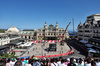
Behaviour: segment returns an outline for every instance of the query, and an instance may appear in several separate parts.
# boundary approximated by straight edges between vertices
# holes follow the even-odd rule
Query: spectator
[[[26,66],[25,65],[24,59],[21,59],[22,65],[22,66]]]
[[[70,59],[68,57],[66,61],[65,59],[65,65],[67,65],[71,62],[69,62]]]
[[[55,60],[56,59],[51,59],[51,61],[50,66],[58,66],[58,65]]]
[[[85,63],[85,66],[91,66],[91,62],[90,57],[88,60],[87,58],[87,63]]]
[[[33,66],[41,66],[41,64],[42,63],[38,62],[38,58],[36,57],[34,57],[35,63],[34,61]]]
[[[96,59],[96,66],[100,66],[100,60],[98,59]]]
[[[76,66],[76,64],[74,64],[73,59],[74,58],[70,58],[70,64],[69,62],[68,66]]]
[[[24,60],[25,64],[28,64],[28,58],[27,58]]]
[[[79,60],[79,64],[76,66],[85,66],[83,65],[82,64],[82,60]]]
[[[22,64],[21,60],[17,60],[14,66],[22,66]]]
[[[6,64],[6,59],[2,58],[4,59],[0,59],[0,66],[5,66]]]
[[[91,61],[91,66],[96,66],[95,59]]]
[[[62,57],[59,57],[59,59],[57,61],[58,66],[61,66],[61,63]]]
[[[28,64],[25,64],[25,66],[32,66],[31,63],[32,63],[32,59],[29,59],[29,60]]]
[[[11,66],[14,66],[15,62],[15,59],[12,59],[12,61],[10,63]]]
[[[74,59],[74,64],[75,62],[76,66],[78,65],[78,59]]]
[[[84,65],[84,63],[83,59],[79,58],[79,61],[82,61],[82,65]]]
[[[6,65],[7,66],[11,66],[10,63],[10,59],[8,59]]]
[[[65,63],[64,59],[62,59],[61,62],[61,66],[66,66]]]

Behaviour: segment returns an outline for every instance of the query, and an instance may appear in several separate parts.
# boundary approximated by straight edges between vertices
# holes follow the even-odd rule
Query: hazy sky
[[[44,28],[44,24],[46,20],[47,24],[47,25],[54,24],[52,25],[56,25],[56,22],[58,22],[59,27],[62,28],[66,28],[67,24],[70,22],[72,22],[72,19],[74,18],[75,26],[75,30],[77,29],[77,25],[81,22],[84,23],[86,19],[86,17],[93,14],[100,13],[100,0],[0,0],[0,29],[7,29],[13,26],[15,26],[20,29],[35,29]],[[69,25],[68,29],[69,31],[73,30],[73,26],[72,23],[70,24],[72,25]]]

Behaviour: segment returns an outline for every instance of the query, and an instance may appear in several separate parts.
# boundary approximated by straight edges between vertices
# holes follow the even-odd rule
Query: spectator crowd
[[[36,58],[38,57],[33,56],[30,58],[20,58],[12,59],[8,58],[6,59],[4,58],[0,59],[0,66],[100,66],[100,58],[95,59],[94,57],[94,59],[90,57],[84,59],[80,58],[61,58],[63,57],[55,58],[45,58],[45,57],[41,59]]]

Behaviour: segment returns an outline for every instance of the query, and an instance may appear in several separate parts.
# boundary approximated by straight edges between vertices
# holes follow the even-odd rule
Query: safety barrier
[[[83,47],[76,43],[76,45],[83,49],[85,51],[86,55],[86,57],[88,57],[88,53],[87,53],[86,49],[83,48]]]
[[[50,55],[42,56],[36,56],[37,58],[41,58],[45,57],[46,58],[51,57],[55,57],[68,55],[73,54],[73,52],[75,51],[71,50],[69,52],[61,54]]]
[[[44,55],[40,56],[36,56],[37,58],[41,58],[46,57],[44,58],[55,57],[64,56],[73,54],[74,53],[74,49],[73,51],[72,48],[67,42],[68,47],[69,45],[70,51],[69,52],[60,54],[51,55],[47,55],[43,56]],[[49,39],[48,41],[50,41]],[[60,40],[59,41],[60,43]],[[37,42],[38,42],[38,41],[37,40]]]
[[[33,41],[33,43],[40,43],[44,42],[51,43],[60,42],[62,40],[35,40],[37,41]]]

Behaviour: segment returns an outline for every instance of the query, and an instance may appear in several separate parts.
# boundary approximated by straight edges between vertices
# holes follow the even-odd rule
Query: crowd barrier
[[[33,43],[40,43],[44,42],[51,43],[60,42],[62,40],[35,40],[37,41],[33,41]]]
[[[63,56],[73,54],[74,52],[75,51],[71,50],[69,52],[61,54],[50,55],[40,56],[36,56],[37,58],[41,58],[46,57],[44,58],[54,57]]]
[[[70,51],[66,53],[58,54],[52,55],[48,55],[42,56],[44,55],[40,56],[36,56],[37,58],[41,58],[46,57],[44,58],[55,57],[64,56],[73,54],[74,52],[75,51],[71,49],[73,48],[67,43],[70,48]],[[33,43],[38,43],[39,41],[42,42],[50,42],[48,43],[56,42],[60,42],[60,40],[36,40],[38,41],[33,41]]]
[[[86,55],[86,57],[88,57],[88,53],[87,53],[86,49],[83,48],[83,47],[76,43],[76,45],[83,49],[85,51]]]

